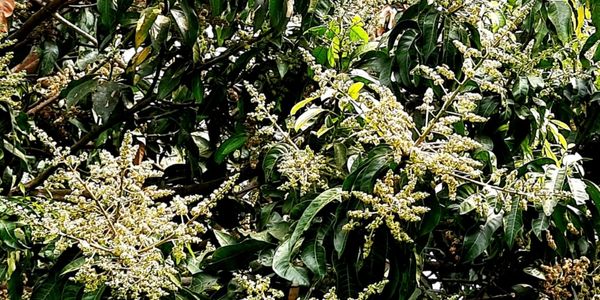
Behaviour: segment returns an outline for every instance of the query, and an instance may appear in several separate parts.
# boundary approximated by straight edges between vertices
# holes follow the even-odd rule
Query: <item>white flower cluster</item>
[[[397,187],[401,180],[401,176],[388,171],[384,178],[377,180],[372,194],[354,191],[352,195],[359,199],[365,205],[365,209],[350,211],[347,214],[352,220],[344,226],[344,230],[349,230],[364,222],[369,222],[364,228],[369,232],[365,237],[365,242],[363,250],[363,256],[366,257],[369,255],[373,242],[374,233],[381,225],[385,225],[396,240],[400,242],[412,242],[412,238],[407,233],[404,228],[406,223],[412,223],[420,221],[422,215],[429,211],[429,207],[418,205],[418,203],[427,197],[428,193],[416,191],[417,183],[417,177],[413,176],[409,176],[409,181],[397,192]]]
[[[264,277],[260,275],[250,275],[244,274],[234,273],[234,280],[237,284],[242,290],[245,294],[245,297],[241,300],[272,300],[284,298],[284,293],[279,290],[271,288],[271,284],[270,277]]]
[[[176,196],[169,202],[155,201],[174,192],[143,184],[147,178],[161,175],[148,160],[134,165],[137,147],[132,146],[132,134],[126,133],[120,150],[120,157],[114,157],[106,151],[100,152],[98,163],[89,164],[87,174],[82,171],[81,163],[87,156],[62,156],[64,166],[46,181],[45,186],[50,193],[55,189],[69,189],[69,194],[59,201],[51,197],[35,200],[34,213],[24,216],[32,226],[33,237],[38,240],[55,242],[55,251],[60,252],[73,245],[80,248],[85,260],[73,279],[85,284],[86,290],[94,290],[104,284],[111,288],[115,297],[120,299],[145,297],[157,299],[178,288],[176,265],[186,257],[185,245],[201,243],[200,235],[207,230],[204,221],[211,216],[210,209],[232,189],[238,175],[233,176],[206,198],[198,195],[182,197]],[[165,256],[159,247],[168,243],[174,244],[170,256]]]
[[[8,53],[0,57],[0,102],[7,103],[9,107],[16,109],[20,109],[20,103],[10,98],[15,95],[16,87],[21,84],[25,74],[22,72],[15,73],[10,71],[9,64],[13,57],[13,53]],[[10,46],[12,42],[3,41],[0,45],[0,49]],[[0,34],[0,41],[6,37],[6,34]]]
[[[327,165],[327,158],[319,154],[315,154],[308,146],[303,150],[292,150],[282,155],[278,170],[286,179],[279,189],[286,191],[293,189],[299,192],[300,197],[308,192],[327,188],[326,174],[331,174],[335,171]]]

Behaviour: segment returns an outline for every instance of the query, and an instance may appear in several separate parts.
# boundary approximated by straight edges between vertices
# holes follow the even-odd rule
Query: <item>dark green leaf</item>
[[[505,215],[503,221],[504,225],[505,241],[507,242],[509,249],[512,249],[515,239],[519,235],[522,230],[523,226],[523,222],[522,211],[520,205],[520,201],[521,201],[519,197],[513,197],[509,212]]]
[[[262,241],[251,239],[247,239],[240,243],[221,247],[214,251],[206,267],[207,270],[235,270],[245,266],[247,262],[251,260],[258,252],[271,246],[273,244]]]
[[[487,249],[491,242],[494,233],[502,224],[503,217],[503,213],[494,214],[493,212],[489,214],[485,224],[475,229],[475,232],[466,236],[464,242],[464,260],[468,262],[472,261],[480,255]]]
[[[548,2],[547,8],[548,14],[548,18],[555,28],[559,39],[564,45],[568,44],[571,39],[573,33],[572,18],[572,10],[570,4],[565,0],[552,0]]]
[[[398,72],[400,81],[403,85],[407,87],[412,85],[409,73],[410,74],[414,66],[414,58],[411,57],[412,49],[418,36],[418,32],[413,29],[409,29],[404,32],[399,40],[396,50],[396,60],[399,68]]]
[[[40,284],[33,289],[30,300],[60,300],[60,283],[57,276],[52,275],[47,278]]]
[[[58,46],[55,42],[51,41],[45,41],[43,45],[42,58],[41,56],[40,68],[39,72],[41,76],[49,75],[54,69],[59,54],[59,50]]]
[[[217,163],[222,163],[227,156],[235,151],[239,149],[245,144],[247,139],[247,135],[243,133],[239,133],[232,136],[223,142],[216,151],[214,158]]]
[[[342,188],[336,187],[323,192],[312,201],[301,216],[290,238],[276,249],[273,259],[273,268],[276,274],[299,285],[309,285],[308,274],[303,268],[293,265],[292,261],[295,249],[302,235],[309,227],[312,221],[319,211],[328,204],[334,201],[341,201]]]

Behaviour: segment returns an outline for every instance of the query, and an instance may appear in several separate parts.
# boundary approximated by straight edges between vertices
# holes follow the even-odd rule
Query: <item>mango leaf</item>
[[[40,284],[33,289],[30,300],[60,300],[60,283],[57,276],[49,276]]]
[[[54,69],[57,59],[59,55],[59,47],[55,42],[51,41],[45,41],[43,45],[42,56],[40,62],[39,72],[41,76],[47,75],[51,73]]]
[[[418,32],[414,29],[409,29],[404,32],[399,40],[398,45],[396,51],[396,60],[399,67],[398,74],[399,74],[400,82],[405,86],[410,86],[411,82],[409,74],[412,69],[411,56],[411,50],[415,43],[418,36]]]
[[[246,133],[239,133],[232,136],[222,143],[218,148],[215,153],[214,159],[218,163],[222,163],[227,156],[228,155],[239,149],[246,143],[247,137]]]
[[[221,247],[214,251],[210,259],[207,263],[205,267],[206,270],[234,270],[239,268],[245,266],[248,261],[252,260],[255,254],[264,249],[271,247],[273,244],[262,241],[251,239],[247,239],[239,243]]]
[[[315,238],[307,242],[301,254],[301,258],[303,262],[308,268],[317,278],[322,279],[326,274],[326,251],[323,245],[323,240],[327,230],[327,227],[320,227]]]
[[[546,169],[546,174],[545,189],[549,191],[563,191],[563,186],[567,178],[566,173],[566,168],[560,168],[555,165],[551,165]],[[543,212],[548,216],[552,215],[554,209],[558,203],[559,199],[555,197],[551,197],[546,199],[542,204]]]
[[[422,44],[422,48],[421,52],[423,56],[423,60],[426,61],[433,52],[435,51],[438,39],[438,28],[439,12],[434,12],[427,14],[424,18],[422,26],[422,38],[421,36]]]
[[[80,257],[74,260],[69,263],[61,270],[60,275],[61,276],[65,275],[65,274],[79,270],[79,269],[83,264],[85,262],[85,258],[84,257]]]
[[[97,7],[100,14],[100,21],[102,25],[106,28],[110,28],[114,23],[116,19],[116,9],[115,11],[113,0],[98,0],[97,3]]]
[[[348,93],[351,98],[355,100],[358,98],[360,91],[364,86],[364,83],[360,82],[359,82],[352,84],[349,88]]]
[[[138,47],[142,44],[148,35],[150,30],[161,11],[160,6],[152,6],[154,7],[149,7],[143,10],[140,17],[137,22],[136,26],[135,39],[135,46]]]
[[[298,222],[290,238],[284,242],[277,248],[273,257],[273,269],[277,275],[292,282],[292,283],[305,286],[310,284],[307,271],[301,267],[293,265],[292,261],[295,249],[300,240],[302,234],[309,228],[312,221],[321,209],[333,201],[341,201],[342,188],[336,187],[323,192],[314,199],[305,210]]]
[[[464,242],[464,249],[465,253],[464,257],[465,261],[469,262],[472,261],[483,253],[487,248],[490,244],[494,233],[502,224],[503,216],[503,212],[496,214],[494,212],[490,212],[484,225],[480,226],[480,228],[477,228],[475,233],[470,234],[465,237]]]
[[[526,99],[529,92],[529,84],[528,80],[526,76],[519,76],[516,80],[513,86],[512,91],[513,96],[516,101],[520,102],[524,102]]]
[[[291,108],[290,113],[292,115],[296,114],[296,112],[311,102],[317,98],[318,97],[309,97],[297,103]]]
[[[573,34],[573,30],[572,17],[573,13],[570,4],[565,0],[553,0],[548,2],[547,7],[548,18],[554,26],[556,30],[557,35],[560,41],[565,45],[569,43]]]
[[[17,268],[11,275],[7,282],[8,298],[10,300],[21,300],[23,292],[24,284],[24,280],[22,270],[20,266],[17,266]]]
[[[369,35],[361,26],[357,25],[354,25],[350,28],[349,37],[352,42],[358,42],[367,43],[369,40]]]
[[[315,122],[315,118],[320,114],[324,112],[325,112],[325,110],[321,108],[313,108],[309,109],[301,115],[299,116],[294,125],[295,132],[300,130],[304,131],[305,130],[311,125]]]
[[[586,186],[585,182],[581,179],[575,178],[570,178],[570,176],[567,180],[568,182],[569,188],[574,199],[577,205],[585,205],[585,202],[589,200],[590,199],[588,194],[586,191]]]
[[[220,246],[226,246],[236,244],[237,242],[236,238],[229,234],[224,231],[214,229],[213,232]]]
[[[70,107],[76,105],[80,101],[93,92],[98,84],[98,80],[93,78],[86,78],[82,81],[78,82],[74,82],[75,85],[71,88],[66,96],[66,104]]]
[[[286,0],[269,0],[269,14],[271,26],[276,32],[281,32],[285,28],[286,22],[286,14],[287,4],[285,6]]]
[[[101,287],[94,291],[88,292],[86,292],[83,296],[81,300],[101,300],[105,290],[105,286],[101,286]]]
[[[184,39],[184,43],[189,46],[195,45],[199,32],[199,25],[198,16],[194,8],[194,1],[184,0],[180,0],[181,7],[186,20],[176,19],[177,24]]]
[[[523,220],[522,211],[520,205],[520,199],[517,197],[513,197],[511,204],[510,211],[504,216],[503,220],[504,226],[505,240],[509,248],[512,249],[516,237],[519,235],[523,228]]]
[[[168,35],[170,27],[170,19],[167,17],[159,14],[156,18],[149,31],[153,46],[158,49],[165,41]]]
[[[277,162],[281,156],[281,155],[289,151],[287,144],[277,144],[269,149],[264,158],[262,163],[262,167],[266,181],[271,181],[276,179],[276,172]]]
[[[121,98],[122,92],[127,86],[123,84],[114,82],[109,82],[105,81],[98,84],[95,91],[92,95],[93,111],[101,118],[104,123],[108,121],[120,100]]]
[[[82,288],[83,287],[79,284],[69,281],[67,282],[66,282],[62,290],[61,295],[61,300],[78,300],[78,295]]]

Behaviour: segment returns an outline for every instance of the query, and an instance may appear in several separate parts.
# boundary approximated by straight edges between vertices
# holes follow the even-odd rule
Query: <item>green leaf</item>
[[[98,0],[97,3],[97,7],[99,11],[100,15],[100,21],[102,25],[106,28],[110,28],[114,23],[116,19],[116,9],[115,11],[113,0]]]
[[[550,221],[548,216],[542,212],[541,211],[538,218],[532,220],[532,231],[537,238],[541,241],[543,240],[542,233],[546,230],[547,230],[550,224]]]
[[[308,242],[307,242],[301,254],[301,258],[303,262],[308,268],[316,277],[320,279],[324,278],[326,271],[326,256],[325,249],[322,245],[322,242],[317,239],[314,239]]]
[[[411,57],[411,51],[415,43],[418,36],[418,32],[414,29],[409,29],[404,32],[399,40],[396,50],[396,60],[399,67],[398,74],[399,72],[399,79],[403,86],[411,86],[410,71],[412,71],[414,63]]]
[[[223,4],[225,3],[221,0],[210,0],[210,5],[213,17],[214,16],[220,16],[224,9]]]
[[[173,64],[168,68],[162,77],[159,83],[158,88],[159,89],[158,94],[158,98],[163,99],[167,98],[181,83],[181,79],[188,67],[187,65],[182,66],[181,64]]]
[[[181,7],[186,20],[182,20],[180,17],[177,21],[177,25],[184,39],[184,43],[189,46],[195,45],[199,32],[199,28],[198,15],[197,15],[193,5],[195,1],[184,0],[180,0]]]
[[[527,98],[527,96],[529,92],[529,84],[528,80],[526,76],[519,76],[513,86],[512,91],[513,96],[516,101],[520,102],[524,102]]]
[[[80,284],[69,281],[67,282],[66,282],[63,289],[62,288],[61,296],[61,300],[78,300],[78,295],[82,288]]]
[[[358,98],[360,91],[364,86],[364,83],[360,82],[356,82],[349,87],[348,93],[351,98],[355,100]]]
[[[564,45],[568,44],[571,39],[573,34],[572,15],[573,13],[570,4],[565,0],[550,0],[547,5],[548,18],[555,28],[559,39]]]
[[[191,284],[189,288],[193,293],[201,294],[209,290],[216,290],[220,286],[218,282],[219,278],[208,274],[202,273],[198,273],[193,276]]]
[[[120,100],[122,95],[121,91],[127,87],[126,85],[114,82],[109,82],[105,81],[100,83],[96,86],[96,89],[93,93],[91,99],[92,99],[93,107],[94,112],[101,118],[104,123],[108,121]]]
[[[232,153],[236,150],[240,149],[246,142],[248,136],[244,133],[239,133],[232,136],[222,143],[216,151],[214,158],[217,163],[222,163],[227,156]]]
[[[96,87],[98,84],[98,80],[93,78],[89,78],[82,82],[77,82],[75,86],[71,88],[66,96],[66,103],[68,107],[73,107],[71,106],[77,105],[78,102],[82,100],[94,91],[95,91]]]
[[[225,246],[232,245],[237,243],[237,240],[231,235],[223,231],[214,229],[213,231],[218,242],[220,246]]]
[[[320,114],[324,112],[325,112],[325,110],[321,108],[312,108],[310,109],[309,109],[301,115],[299,116],[295,123],[294,127],[295,131],[299,131],[300,130],[304,131],[305,130],[311,125],[315,122],[316,117]]]
[[[290,113],[291,115],[295,115],[298,110],[299,110],[317,98],[318,97],[309,97],[297,103],[291,108]]]
[[[465,237],[464,242],[464,249],[465,253],[464,257],[465,261],[469,262],[472,261],[484,252],[490,244],[494,233],[502,224],[503,216],[503,212],[496,214],[491,212],[488,216],[486,221],[484,225],[477,228],[475,233],[470,234]]]
[[[149,7],[143,10],[140,17],[137,22],[136,26],[135,37],[135,44],[136,48],[140,46],[144,41],[149,34],[150,30],[161,11],[160,7],[158,6]]]
[[[276,172],[277,162],[283,153],[287,153],[289,150],[288,145],[284,144],[277,144],[270,148],[263,159],[262,167],[266,181],[271,181],[276,180],[277,176]]]
[[[40,67],[39,72],[41,76],[49,75],[54,69],[59,53],[59,47],[55,42],[46,40],[43,45],[42,55],[40,63]]]
[[[34,288],[31,295],[31,300],[60,300],[60,283],[57,276],[50,276],[45,279],[42,283]]]
[[[306,270],[303,268],[293,265],[292,260],[295,248],[297,248],[297,244],[300,240],[302,234],[309,228],[312,221],[321,209],[333,201],[341,201],[341,196],[342,192],[341,188],[337,187],[323,192],[314,199],[305,210],[298,222],[290,238],[283,243],[277,248],[273,257],[273,268],[276,274],[283,278],[291,281],[296,284],[305,286],[310,284]]]
[[[0,220],[0,241],[2,245],[5,245],[11,248],[16,249],[21,249],[18,245],[18,241],[14,235],[14,231],[16,227],[15,223],[7,220],[1,219]]]
[[[422,48],[421,52],[423,56],[423,60],[426,61],[429,57],[435,50],[437,45],[438,39],[438,27],[439,13],[434,12],[426,15],[424,18],[422,26],[422,38],[421,36],[422,44]]]
[[[571,193],[577,205],[585,205],[585,202],[589,200],[590,199],[588,194],[586,191],[586,185],[584,181],[582,179],[574,178],[569,177],[567,180]]]
[[[192,82],[191,80],[192,88],[191,88],[194,98],[195,102],[198,104],[202,103],[204,99],[204,87],[200,73],[196,73],[198,74],[193,75]]]
[[[83,296],[81,300],[101,300],[105,290],[105,286],[101,286],[100,288],[94,291],[88,292],[86,292]]]
[[[369,37],[368,33],[360,26],[358,25],[354,25],[350,28],[349,37],[352,42],[362,42],[363,44],[368,42],[369,41]]]
[[[505,241],[507,242],[509,249],[512,249],[516,237],[519,235],[523,228],[523,220],[522,211],[520,205],[520,197],[513,197],[510,208],[510,211],[504,216],[503,221],[504,225]]]
[[[210,259],[206,265],[206,270],[235,270],[245,266],[248,261],[252,260],[255,254],[262,250],[272,246],[273,244],[262,241],[251,239],[247,239],[239,243],[221,247],[214,251]]]
[[[16,270],[12,273],[7,283],[8,294],[9,296],[9,300],[21,300],[22,298],[23,291],[24,287],[24,280],[21,267],[17,266]]]
[[[61,270],[60,275],[61,276],[65,275],[65,274],[79,270],[79,269],[83,264],[85,262],[85,258],[84,257],[80,257],[74,260],[69,263]]]
[[[567,171],[566,168],[560,168],[555,165],[549,165],[546,171],[546,180],[544,184],[546,190],[554,192],[562,191],[567,177],[566,175]],[[558,203],[559,199],[556,197],[546,198],[542,204],[543,212],[548,216],[552,215],[554,209]]]
[[[281,32],[285,28],[286,22],[286,9],[287,5],[284,4],[288,1],[286,0],[269,0],[269,14],[270,18],[271,26],[276,32]]]
[[[156,18],[149,31],[153,46],[158,49],[163,45],[168,35],[170,27],[171,22],[168,17],[159,14]]]

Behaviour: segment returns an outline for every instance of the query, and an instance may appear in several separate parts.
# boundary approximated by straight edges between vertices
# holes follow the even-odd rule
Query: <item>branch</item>
[[[19,29],[7,37],[7,40],[15,40],[20,41],[30,35],[33,30],[43,22],[50,17],[61,7],[69,1],[67,0],[52,0],[44,6],[25,21]]]

